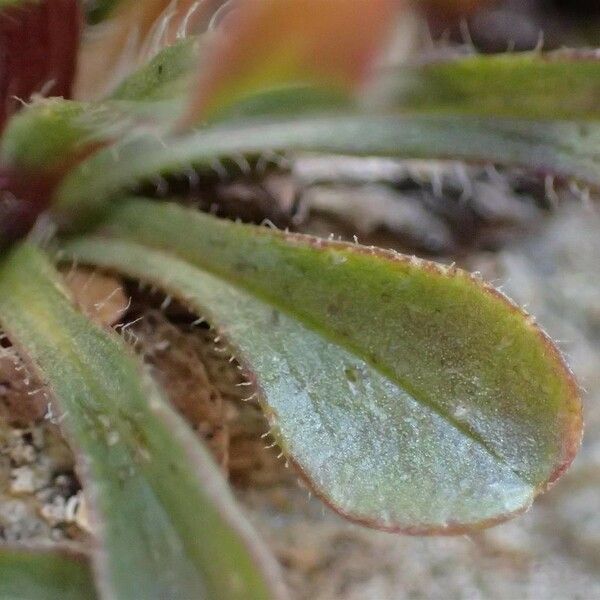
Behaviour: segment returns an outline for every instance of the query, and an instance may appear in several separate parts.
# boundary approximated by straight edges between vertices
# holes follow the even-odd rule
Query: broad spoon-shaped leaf
[[[580,443],[581,407],[576,384],[554,345],[530,318],[497,291],[461,271],[391,252],[290,234],[224,221],[171,204],[125,199],[115,205],[101,230],[106,237],[87,237],[65,243],[66,256],[119,271],[162,287],[205,316],[231,343],[249,374],[253,374],[276,440],[322,498],[351,519],[388,530],[415,533],[457,533],[492,524],[522,511],[568,467]]]
[[[52,397],[50,412],[63,424],[78,455],[78,468],[93,509],[99,542],[93,557],[100,592],[104,598],[194,600],[198,599],[239,600],[271,598],[285,595],[272,560],[236,507],[230,493],[208,453],[181,419],[170,409],[149,377],[145,376],[119,340],[92,324],[72,306],[58,275],[45,256],[31,245],[20,246],[5,258],[0,269],[0,320],[11,339],[33,362]]]

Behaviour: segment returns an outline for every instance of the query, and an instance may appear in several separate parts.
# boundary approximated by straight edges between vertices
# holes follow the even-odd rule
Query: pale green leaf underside
[[[7,255],[0,268],[0,322],[19,347],[36,365],[51,394],[59,400],[52,410],[62,420],[79,458],[79,466],[94,511],[98,514],[100,549],[93,555],[102,590],[112,597],[122,599],[227,599],[270,598],[269,583],[259,568],[272,568],[271,560],[235,506],[232,497],[206,450],[176,414],[168,407],[148,375],[143,375],[120,341],[94,325],[72,307],[59,278],[47,259],[33,247],[24,245]]]
[[[140,136],[99,153],[85,161],[66,178],[56,195],[56,208],[82,218],[106,207],[107,199],[121,191],[160,174],[179,173],[193,165],[210,169],[216,160],[238,155],[256,156],[273,151],[320,151],[364,155],[379,155],[407,157],[432,157],[496,162],[523,166],[541,172],[578,178],[585,182],[600,185],[600,126],[592,123],[554,122],[409,115],[401,116],[353,116],[308,117],[287,121],[251,121],[215,126],[181,137],[160,139],[156,136]]]
[[[125,199],[114,208],[103,227],[111,239],[85,238],[68,242],[64,248],[69,256],[158,284],[208,318],[229,339],[251,371],[255,373],[275,435],[287,455],[294,460],[322,497],[351,518],[383,528],[413,532],[463,531],[501,519],[528,506],[535,495],[566,468],[578,446],[580,431],[580,407],[574,383],[554,347],[515,307],[462,272],[444,272],[435,265],[384,252],[316,240],[223,221],[173,205]]]
[[[14,548],[0,548],[0,600],[93,600],[97,599],[91,574],[84,559],[50,551],[38,551],[18,550]]]

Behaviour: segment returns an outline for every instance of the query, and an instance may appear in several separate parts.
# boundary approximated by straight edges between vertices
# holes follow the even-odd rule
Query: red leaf
[[[200,78],[195,88],[187,111],[180,124],[181,128],[200,120],[247,95],[260,91],[266,87],[298,83],[319,85],[351,92],[365,77],[392,24],[397,11],[405,3],[401,0],[243,0],[227,20],[226,29],[216,41],[208,67],[205,63]]]
[[[90,142],[75,150],[68,150],[55,164],[44,169],[27,167],[19,165],[0,165],[0,250],[12,243],[25,236],[33,226],[38,218],[50,205],[53,193],[57,186],[68,171],[76,165],[108,142]]]
[[[77,0],[42,0],[38,2],[32,0],[8,6],[0,10],[0,130],[15,111],[34,94],[69,97],[73,80],[82,19],[81,11]]]
[[[40,173],[20,172],[13,169],[1,168],[0,173],[0,249],[24,236],[34,224],[38,216],[48,205],[51,191],[57,182],[57,176]]]

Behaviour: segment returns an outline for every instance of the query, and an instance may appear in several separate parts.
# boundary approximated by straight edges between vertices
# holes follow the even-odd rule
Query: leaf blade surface
[[[93,600],[97,598],[92,577],[88,567],[82,557],[59,552],[54,552],[49,549],[41,551],[8,547],[4,548],[0,547],[0,599],[5,600]]]
[[[522,312],[498,293],[464,273],[400,255],[228,223],[174,206],[126,200],[103,224],[110,236],[69,242],[65,250],[79,260],[119,270],[142,280],[149,280],[185,300],[223,332],[256,377],[276,439],[321,496],[349,518],[381,528],[416,533],[464,531],[501,520],[528,507],[534,497],[561,474],[573,458],[580,440],[581,410],[576,384],[552,343]]]

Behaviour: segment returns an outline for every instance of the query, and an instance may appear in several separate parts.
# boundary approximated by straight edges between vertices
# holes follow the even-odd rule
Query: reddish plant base
[[[7,120],[16,110],[34,94],[69,97],[75,71],[76,59],[82,21],[82,13],[77,0],[43,0],[39,2],[26,1],[0,9],[0,131],[4,126]]]

